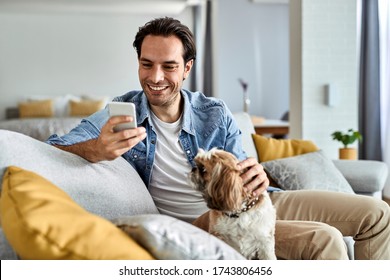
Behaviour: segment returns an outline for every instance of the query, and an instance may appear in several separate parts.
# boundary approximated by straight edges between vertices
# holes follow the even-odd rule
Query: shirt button
[[[151,144],[153,144],[154,146],[155,142],[154,139],[153,141],[152,139]]]
[[[134,155],[135,160],[137,158],[139,157],[136,155]]]
[[[189,154],[190,154],[190,150],[187,150],[186,153]]]

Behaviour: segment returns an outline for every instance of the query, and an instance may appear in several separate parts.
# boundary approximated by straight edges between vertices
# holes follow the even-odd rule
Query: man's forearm
[[[99,159],[96,149],[96,139],[92,139],[87,141],[78,143],[71,145],[66,146],[60,145],[52,145],[60,149],[77,155],[93,163],[99,162],[100,161],[104,159]]]

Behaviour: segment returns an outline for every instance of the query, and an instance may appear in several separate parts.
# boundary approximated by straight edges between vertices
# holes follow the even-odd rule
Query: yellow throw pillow
[[[101,99],[103,100],[83,100],[79,101],[71,100],[69,101],[70,107],[70,116],[87,116],[92,114],[100,110],[104,107],[105,103],[105,100]]]
[[[308,140],[290,139],[277,139],[265,137],[261,135],[256,134],[252,134],[258,156],[260,162],[263,162],[283,158],[299,155],[319,150],[317,146],[313,142]]]
[[[34,173],[14,166],[9,166],[4,175],[0,200],[1,221],[4,233],[13,248],[22,259],[69,259],[78,260],[87,259],[91,260],[138,259],[154,259],[146,250],[130,238],[122,231],[109,221],[88,212],[76,203],[63,191],[42,177]]]
[[[51,99],[47,99],[49,100],[32,101],[26,102],[22,102],[18,104],[20,118],[29,118],[48,117],[52,117],[54,113],[53,107],[53,103]]]

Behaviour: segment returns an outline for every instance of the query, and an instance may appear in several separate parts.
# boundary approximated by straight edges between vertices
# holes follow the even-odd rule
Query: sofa
[[[243,258],[239,253],[215,237],[185,222],[159,214],[142,180],[128,162],[121,157],[111,161],[104,161],[93,164],[76,155],[64,151],[20,133],[0,129],[0,176],[2,180],[0,203],[1,228],[0,233],[0,259],[75,259],[79,260],[152,259],[225,259],[238,260]]]
[[[185,222],[159,214],[143,182],[133,168],[121,157],[111,161],[104,161],[93,164],[75,155],[56,148],[20,133],[0,129],[0,176],[2,184],[0,202],[0,259],[218,259],[243,260],[241,255],[219,239]],[[387,174],[387,166],[379,162],[363,161],[348,162],[344,161],[334,161],[332,167],[345,176],[344,182],[353,189],[340,191],[350,191],[378,197],[383,187]],[[233,114],[243,134],[243,146],[249,155],[264,159],[265,157],[257,154],[259,146],[249,115],[243,113]],[[300,140],[294,141],[286,140],[282,143],[294,144],[287,157],[264,161],[264,165],[270,164],[266,170],[272,177],[273,163],[280,167],[281,161],[301,158],[319,152],[314,144],[310,143],[309,148],[299,148]],[[346,239],[353,259],[352,243]],[[311,181],[303,180],[302,186]]]

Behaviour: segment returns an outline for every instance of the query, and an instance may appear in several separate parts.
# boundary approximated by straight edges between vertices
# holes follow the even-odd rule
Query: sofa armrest
[[[379,161],[367,160],[333,160],[334,164],[340,171],[349,183],[355,192],[355,193],[360,194],[373,196],[381,198],[381,194],[388,175],[388,169],[387,165],[383,162]]]

